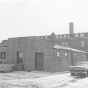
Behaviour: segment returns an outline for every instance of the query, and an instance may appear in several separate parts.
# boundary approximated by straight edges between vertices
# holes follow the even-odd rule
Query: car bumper
[[[87,72],[76,72],[72,71],[69,73],[81,74],[87,74]]]

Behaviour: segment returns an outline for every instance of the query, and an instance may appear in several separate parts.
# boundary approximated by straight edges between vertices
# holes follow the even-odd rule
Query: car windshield
[[[80,66],[88,66],[88,62],[79,62],[75,65]]]

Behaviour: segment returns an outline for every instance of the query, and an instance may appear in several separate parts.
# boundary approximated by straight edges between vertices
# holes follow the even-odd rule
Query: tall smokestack
[[[69,25],[69,31],[70,35],[72,33],[74,33],[74,26],[73,22],[70,22]]]

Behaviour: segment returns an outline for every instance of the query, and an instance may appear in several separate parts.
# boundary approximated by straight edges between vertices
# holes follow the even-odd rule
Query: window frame
[[[58,57],[57,61],[60,65],[60,51],[57,51],[57,59]]]
[[[6,52],[1,52],[1,59],[6,59]]]
[[[60,52],[58,50],[57,55],[57,57],[60,57]]]
[[[65,60],[67,64],[68,62],[68,52],[65,52]]]

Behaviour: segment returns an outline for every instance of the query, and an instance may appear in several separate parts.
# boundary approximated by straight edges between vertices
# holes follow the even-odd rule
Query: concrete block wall
[[[1,44],[0,48],[0,52],[6,51],[7,55],[7,61],[8,63],[12,63],[17,64],[17,52],[22,52],[23,54],[23,60],[24,70],[31,71],[35,70],[35,52],[44,52],[44,71],[53,71],[51,72],[64,71],[69,70],[69,67],[72,63],[71,52],[69,51],[59,50],[53,49],[53,43],[49,42],[48,41],[48,40],[43,39],[40,37],[25,37],[21,38],[15,38],[9,39]],[[83,60],[83,55],[82,53],[73,52],[73,56],[76,53],[77,55],[77,61],[82,60]],[[66,63],[65,59],[66,59],[65,55],[66,51],[68,54],[68,63]],[[60,53],[60,63],[59,61],[59,57],[58,59],[57,54],[58,50]],[[6,48],[1,47],[4,45],[5,46],[9,46]],[[74,43],[72,41],[68,41],[72,43]],[[74,45],[75,47],[76,42]]]
[[[46,64],[48,63],[49,65],[49,61],[53,61],[52,60],[52,49],[50,48],[54,45],[48,43],[48,42],[40,38],[34,38],[36,37],[33,38],[28,40],[28,45],[27,49],[28,47],[27,53],[28,57],[27,55],[27,61],[25,63],[27,64],[25,66],[26,70],[30,70],[28,71],[33,70],[35,70],[35,52],[44,52],[44,70],[46,70],[48,71],[48,68],[46,69]],[[51,68],[51,66],[47,66],[50,68]],[[48,61],[48,62],[47,63],[47,61]],[[28,64],[28,62],[29,62],[29,63]],[[51,63],[52,62],[50,62],[50,63]],[[31,66],[30,67],[30,65],[31,65]]]
[[[55,69],[58,71],[64,71],[69,70],[69,66],[71,65],[71,55],[70,51],[58,50],[54,50],[54,59],[55,57],[54,65],[55,63],[57,68]],[[60,54],[60,56],[57,56],[57,52],[61,53]],[[65,53],[67,53],[67,57],[65,55]],[[66,58],[67,58],[67,62],[66,63]]]
[[[6,61],[7,61],[7,63],[15,63],[14,54],[13,52],[14,52],[14,44],[12,42],[14,42],[12,40],[10,41],[10,40],[6,40],[2,42],[2,44],[1,43],[0,54],[1,52],[6,52]],[[7,46],[7,47],[3,47],[3,46]],[[11,58],[12,55],[12,58]],[[12,44],[11,43],[12,43]],[[13,45],[13,46],[12,46]],[[13,59],[12,59],[13,58]]]
[[[47,71],[54,71],[54,69],[52,69],[56,66],[54,64],[53,66],[54,59],[53,55],[54,56],[52,44],[48,44],[47,46],[46,44],[46,49],[44,51],[44,70]]]
[[[87,57],[85,55],[85,59],[84,57],[85,53],[77,52],[72,52],[73,54],[73,62],[75,66],[76,64],[76,62],[81,61],[85,61],[83,60],[87,61]],[[76,57],[75,59],[75,55],[76,53]]]
[[[17,59],[15,58],[17,58],[16,51],[16,39],[9,39],[8,42],[9,40],[9,44],[8,48],[10,49],[6,49],[9,51],[8,58],[8,63],[11,63],[16,64],[17,63]]]
[[[84,54],[82,53],[77,53],[77,61],[84,61],[85,57],[84,59]]]

